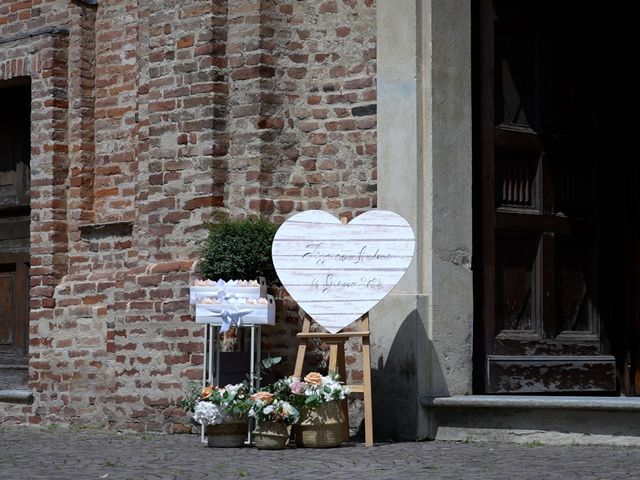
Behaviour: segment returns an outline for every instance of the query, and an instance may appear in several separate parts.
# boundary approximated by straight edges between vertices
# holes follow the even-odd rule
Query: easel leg
[[[294,376],[301,378],[303,368],[307,345],[307,340],[304,338],[300,338],[294,371]],[[308,333],[310,330],[310,326],[311,324],[309,319],[306,315],[303,322],[302,333]]]
[[[330,373],[338,371],[339,347],[338,343],[331,343],[329,346],[329,355],[328,372]],[[344,381],[344,377],[340,379]]]
[[[370,340],[368,336],[362,338],[363,370],[364,398],[364,410],[365,432],[365,446],[373,446],[373,426],[372,403],[371,380],[371,369],[370,346]]]

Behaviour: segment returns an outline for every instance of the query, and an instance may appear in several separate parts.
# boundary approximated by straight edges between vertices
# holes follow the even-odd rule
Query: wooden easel
[[[363,393],[364,399],[365,446],[373,446],[373,428],[372,405],[371,376],[369,318],[368,313],[361,317],[361,331],[354,331],[333,333],[321,332],[310,332],[311,321],[305,314],[302,330],[297,336],[299,341],[298,349],[294,372],[294,376],[301,377],[308,340],[312,338],[319,338],[330,346],[328,371],[337,371],[341,379],[346,379],[345,352],[344,344],[350,337],[361,337],[362,343],[363,383],[346,385],[354,393]],[[344,440],[348,440],[349,435],[348,428],[348,414],[346,402],[342,406],[346,419],[344,435]]]

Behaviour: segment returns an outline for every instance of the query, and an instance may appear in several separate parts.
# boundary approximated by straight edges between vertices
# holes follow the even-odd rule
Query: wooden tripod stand
[[[369,317],[368,313],[361,317],[361,331],[356,331],[332,333],[320,332],[310,332],[311,321],[305,314],[302,330],[297,336],[299,341],[298,349],[294,372],[294,376],[301,377],[308,340],[312,338],[319,338],[330,346],[328,371],[337,371],[341,379],[346,379],[345,352],[345,342],[352,337],[361,337],[362,344],[363,383],[346,385],[353,393],[363,393],[364,400],[365,446],[373,446],[373,428],[372,405],[371,378]],[[348,412],[344,401],[342,406],[346,420],[343,440],[348,440]]]

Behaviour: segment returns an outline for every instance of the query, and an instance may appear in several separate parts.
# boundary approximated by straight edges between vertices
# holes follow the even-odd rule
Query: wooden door
[[[604,227],[611,211],[610,185],[601,183],[611,174],[608,117],[612,77],[603,69],[610,44],[602,39],[602,9],[593,1],[549,1],[477,0],[476,11],[474,136],[475,154],[475,270],[476,328],[475,389],[487,393],[615,392],[618,388],[621,360],[612,355],[617,347],[611,344],[621,327],[611,306],[615,293],[611,291],[610,236]]]
[[[30,189],[30,85],[10,83],[0,84],[0,103],[3,107],[0,119],[0,389],[20,388],[26,384],[28,355],[29,281]]]

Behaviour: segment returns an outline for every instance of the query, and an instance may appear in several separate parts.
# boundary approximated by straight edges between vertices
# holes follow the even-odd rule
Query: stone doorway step
[[[572,445],[586,444],[621,445],[640,445],[640,397],[554,396],[471,395],[450,397],[422,398],[421,405],[428,410],[430,427],[429,438],[441,440],[462,441],[501,441],[514,443]]]
[[[24,365],[0,365],[0,402],[22,403],[31,401],[32,397],[31,392],[27,389],[28,379],[28,366]]]

